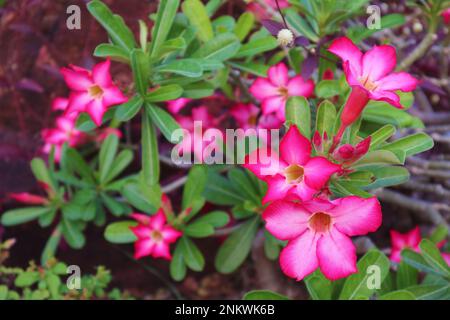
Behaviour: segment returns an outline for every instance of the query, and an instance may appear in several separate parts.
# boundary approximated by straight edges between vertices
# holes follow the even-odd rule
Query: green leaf
[[[61,285],[61,281],[59,277],[55,274],[47,274],[46,277],[46,284],[47,282],[49,292],[52,299],[56,299],[60,298],[59,288]]]
[[[142,155],[141,163],[144,181],[146,185],[151,186],[156,185],[159,181],[160,170],[159,161],[158,143],[157,138],[156,131],[152,122],[148,114],[146,109],[142,117],[142,131],[141,135]]]
[[[250,176],[252,174],[238,168],[232,168],[228,173],[228,177],[231,182],[237,191],[251,201],[258,207],[261,203],[261,198],[259,195],[259,191],[254,184]]]
[[[264,233],[265,238],[264,241],[264,251],[267,258],[274,261],[278,258],[280,250],[280,244],[278,240],[272,235],[265,230]]]
[[[437,244],[443,241],[447,238],[448,234],[448,227],[444,224],[439,224],[430,236],[429,238],[433,243]]]
[[[176,246],[170,265],[170,273],[172,278],[177,281],[181,281],[186,275],[186,265],[184,261],[184,257],[182,253],[182,246],[180,243]]]
[[[328,100],[324,100],[318,107],[316,119],[316,129],[323,138],[324,132],[326,132],[328,136],[331,136],[333,132],[334,123],[336,119],[336,109],[334,105]]]
[[[172,143],[179,143],[181,139],[180,135],[175,134],[176,131],[181,129],[179,125],[175,119],[167,112],[161,108],[154,105],[146,105],[146,111],[150,116],[154,124],[156,125],[167,140]]]
[[[375,149],[395,134],[396,130],[394,126],[389,124],[387,124],[371,134],[371,141],[369,150],[373,150]]]
[[[122,221],[109,224],[106,228],[104,235],[105,239],[112,243],[122,244],[135,242],[137,239],[133,232],[131,231],[130,227],[134,227],[138,224],[134,221]]]
[[[146,54],[140,49],[133,49],[131,53],[131,65],[137,90],[141,96],[145,96],[147,93],[149,85],[148,78],[149,80],[150,67],[148,58]]]
[[[207,42],[198,49],[192,56],[194,58],[201,58],[205,60],[211,60],[224,61],[229,59],[235,55],[238,51],[241,46],[238,38],[233,34],[229,33],[225,33],[217,36]]]
[[[184,230],[184,234],[189,237],[198,238],[202,238],[207,237],[213,234],[214,234],[214,227],[210,224],[196,221],[186,226]]]
[[[239,18],[235,27],[234,32],[236,34],[240,41],[243,41],[249,33],[253,27],[255,21],[255,17],[253,13],[249,12],[244,12]]]
[[[213,211],[200,217],[195,220],[195,223],[205,223],[209,224],[214,227],[217,228],[223,227],[229,223],[229,216],[226,212],[220,211]]]
[[[158,54],[170,31],[178,9],[181,0],[161,0],[159,4],[157,13],[155,23],[152,30],[151,55],[151,57],[155,57]]]
[[[132,162],[133,158],[133,152],[129,150],[122,150],[114,160],[111,166],[111,168],[107,175],[105,179],[105,183],[108,183],[114,179],[127,168],[130,163]]]
[[[5,226],[12,226],[28,222],[37,218],[47,213],[51,212],[52,208],[46,207],[25,207],[27,208],[22,208],[10,210],[5,212],[1,217],[1,223]]]
[[[63,219],[62,222],[62,228],[61,230],[65,240],[66,240],[70,247],[75,248],[73,249],[78,249],[82,248],[85,244],[85,238],[82,232],[76,224],[76,223],[72,222],[67,219]]]
[[[100,149],[99,156],[100,182],[105,182],[106,178],[109,173],[118,149],[119,139],[116,134],[109,134],[102,144]]]
[[[41,265],[45,265],[48,260],[55,257],[56,256],[56,252],[60,242],[62,235],[60,226],[58,225],[52,233],[47,241],[43,251],[41,255]],[[64,274],[66,274],[66,272],[64,269]]]
[[[185,0],[182,5],[182,10],[188,19],[191,25],[192,25],[196,28],[198,37],[201,41],[206,42],[214,37],[212,25],[205,7],[200,0]]]
[[[130,211],[130,208],[125,204],[119,201],[105,193],[101,193],[101,198],[103,203],[110,212],[115,216],[120,216]]]
[[[311,136],[311,115],[310,106],[307,100],[303,97],[291,97],[287,100],[286,107],[286,126],[289,127],[292,125],[296,125],[297,127],[304,136],[309,139]]]
[[[113,59],[121,61],[128,62],[129,60],[129,55],[127,51],[127,50],[113,44],[105,43],[98,45],[95,49],[93,55],[97,57],[103,58],[110,57]]]
[[[398,156],[392,152],[387,150],[377,150],[369,152],[363,157],[352,165],[353,168],[359,168],[384,165],[400,165],[404,163],[399,160]]]
[[[83,158],[77,150],[72,148],[68,148],[66,152],[67,158],[66,156],[67,165],[74,169],[80,176],[86,180],[91,183],[94,183],[95,181],[93,177],[93,173],[92,169]]]
[[[94,0],[89,3],[87,7],[89,11],[104,28],[105,28],[113,42],[129,52],[135,47],[135,42],[133,34],[129,28],[125,24],[123,20],[120,16],[113,14],[110,10],[105,4],[100,1]]]
[[[401,184],[409,180],[410,175],[408,171],[405,167],[393,166],[386,166],[388,167],[383,167],[370,170],[374,175],[374,182],[366,186],[366,189],[374,189]]]
[[[332,282],[328,279],[318,270],[311,275],[305,278],[305,283],[308,291],[310,295],[313,300],[330,300],[332,293]]]
[[[370,298],[376,289],[369,285],[370,278],[378,278],[381,284],[389,272],[390,264],[389,259],[380,251],[372,249],[361,258],[357,264],[358,272],[349,276],[345,282],[339,297],[340,300],[351,300],[365,298]],[[375,268],[373,273],[369,268],[377,267],[378,267],[379,273],[375,274],[378,270]]]
[[[123,195],[128,201],[131,205],[143,212],[150,213],[154,213],[160,206],[161,192],[158,184],[152,187],[145,187],[136,183],[127,183],[122,190]],[[147,190],[143,190],[144,187]]]
[[[38,281],[39,279],[39,272],[35,271],[28,271],[26,272],[20,273],[15,280],[14,282],[14,286],[23,288],[24,287],[28,287],[32,285]]]
[[[267,65],[259,63],[251,62],[243,62],[229,61],[226,63],[235,68],[245,72],[261,77],[267,77],[267,73],[269,68]]]
[[[342,178],[342,182],[343,181],[347,182],[355,186],[362,187],[366,186],[373,182],[374,178],[374,176],[371,172],[367,171],[355,171]]]
[[[202,271],[205,263],[204,258],[202,254],[196,245],[187,237],[183,236],[180,240],[180,244],[183,257],[186,264],[191,270],[198,271]]]
[[[33,158],[30,164],[31,168],[32,171],[35,177],[39,182],[43,182],[48,185],[54,187],[50,174],[46,165],[43,159],[39,158]]]
[[[450,293],[450,285],[419,285],[407,288],[407,291],[414,295],[415,299],[420,300],[436,300],[443,299],[448,300],[448,296]]]
[[[333,97],[340,94],[341,90],[340,85],[338,80],[321,80],[317,85],[315,89],[316,95],[320,98],[325,98],[325,99]]]
[[[370,37],[373,34],[384,29],[388,28],[392,29],[399,26],[403,25],[406,21],[404,15],[400,14],[389,14],[381,16],[380,22],[381,28],[374,28],[370,29],[366,27],[357,26],[349,29],[349,35],[352,40],[356,43],[358,43],[366,38]]]
[[[260,38],[255,40],[251,40],[250,42],[245,44],[241,46],[239,50],[233,58],[241,58],[254,56],[274,49],[278,47],[278,43],[276,39],[271,36],[266,36],[268,37]]]
[[[294,10],[290,10],[286,12],[286,18],[287,22],[299,35],[303,35],[307,37],[309,39],[317,43],[320,39],[319,38],[306,20],[301,16]]]
[[[402,260],[399,265],[397,270],[396,281],[397,289],[403,289],[417,284],[418,278],[418,270],[414,268]]]
[[[167,101],[174,100],[180,97],[183,92],[183,90],[180,86],[175,84],[171,84],[171,85],[162,86],[158,88],[153,90],[149,93],[146,96],[146,101],[149,102],[163,102]]]
[[[410,292],[406,290],[397,290],[399,291],[394,291],[383,295],[379,297],[379,300],[416,300],[416,299],[415,295]]]
[[[381,149],[390,151],[399,150],[404,151],[407,157],[426,151],[430,149],[435,145],[431,137],[424,133],[417,133],[397,140],[388,144],[384,145]]]
[[[183,87],[184,91],[183,92],[183,97],[194,99],[198,99],[210,96],[214,93],[214,86],[207,82],[201,81],[202,82],[198,82],[190,84],[189,84]]]
[[[409,249],[405,249],[401,251],[402,261],[404,261],[411,266],[421,271],[439,276],[443,276],[443,274],[438,271],[437,271],[429,265],[421,255]]]
[[[269,290],[254,290],[248,292],[244,295],[243,300],[289,300],[289,298],[285,296]]]
[[[419,245],[422,255],[426,262],[438,273],[450,279],[450,268],[445,261],[442,256],[439,250],[436,246],[431,240],[427,239],[423,239]]]
[[[208,175],[208,183],[203,194],[208,201],[215,204],[222,205],[233,205],[243,203],[246,199],[241,195],[237,191],[230,181],[216,173],[210,172]]]
[[[162,73],[172,73],[177,74],[188,77],[195,78],[202,76],[203,72],[202,65],[195,59],[180,59],[164,64],[163,64],[154,69],[154,71]]]
[[[259,215],[247,221],[243,224],[227,238],[218,251],[215,261],[215,267],[220,272],[226,274],[234,272],[244,261],[249,253],[260,222]]]
[[[206,185],[207,181],[207,176],[206,169],[202,166],[193,166],[190,170],[187,179],[186,183],[184,187],[182,201],[182,210],[186,210],[187,208],[191,207],[195,200],[201,197]]]
[[[131,120],[140,110],[143,104],[143,100],[141,96],[137,95],[125,103],[121,105],[120,105],[116,108],[115,117],[118,120],[124,122]]]

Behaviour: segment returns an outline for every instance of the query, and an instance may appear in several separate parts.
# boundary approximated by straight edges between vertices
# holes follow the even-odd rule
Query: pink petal
[[[285,178],[281,175],[277,175],[273,177],[268,177],[264,180],[267,182],[268,188],[266,194],[262,200],[262,203],[265,204],[271,201],[282,199],[286,196],[291,188],[294,186],[288,183],[287,183]]]
[[[169,245],[166,243],[162,241],[157,243],[156,244],[153,249],[152,256],[155,258],[162,258],[167,260],[171,260],[172,257],[171,257]]]
[[[162,230],[162,229],[166,222],[166,217],[163,211],[163,210],[159,209],[156,214],[151,217],[149,225],[152,229],[157,230]]]
[[[415,90],[420,81],[415,78],[409,74],[405,72],[401,72],[397,73],[393,73],[384,77],[383,77],[376,82],[380,90],[385,91],[396,90],[400,90],[404,92],[407,92]]]
[[[348,61],[349,69],[357,77],[361,75],[362,65],[362,53],[359,49],[349,38],[345,37],[340,37],[332,42],[328,50],[329,51],[341,58],[344,62]]]
[[[52,102],[52,110],[54,111],[58,110],[62,110],[62,111],[66,110],[69,104],[69,99],[65,98],[57,97]]]
[[[245,161],[244,167],[253,172],[258,178],[263,179],[267,176],[272,176],[281,172],[287,165],[282,161],[280,161],[278,156],[273,150],[267,149],[267,151],[264,149],[258,149],[246,156]]]
[[[296,125],[291,125],[286,135],[282,139],[280,143],[280,158],[289,164],[293,164],[304,165],[310,159],[311,149],[311,145],[310,141],[301,134]]]
[[[303,201],[307,201],[311,200],[318,191],[317,189],[314,189],[310,187],[303,181],[299,183],[290,191],[290,192],[296,195]]]
[[[391,249],[390,260],[394,262],[400,263],[401,261],[401,250],[399,249]]]
[[[264,129],[279,129],[283,124],[283,120],[282,122],[279,118],[272,114],[266,114],[268,115],[263,115],[259,118],[258,127]]]
[[[372,81],[376,81],[385,76],[389,73],[395,68],[396,64],[396,52],[394,47],[389,45],[382,45],[380,46],[375,46],[367,52],[364,55],[362,59],[363,69],[363,77],[368,76]]]
[[[106,107],[101,99],[93,99],[87,106],[85,111],[89,114],[92,120],[95,124],[97,126],[101,126],[102,124],[103,116],[106,111]]]
[[[85,72],[77,71],[67,68],[62,68],[61,71],[62,74],[68,87],[73,90],[78,91],[84,91],[94,84],[91,79]]]
[[[340,171],[340,166],[333,163],[323,157],[314,157],[309,160],[304,166],[304,171],[305,181],[308,186],[317,190],[323,188],[333,174]]]
[[[163,237],[163,240],[168,243],[172,243],[182,236],[182,232],[179,231],[170,226],[164,226],[161,232]]]
[[[312,232],[308,229],[296,239],[290,241],[280,254],[280,262],[281,268],[286,275],[299,281],[314,271],[318,267],[319,263],[317,255],[317,242],[320,236],[317,234]]]
[[[336,228],[332,228],[329,232],[325,234],[318,240],[317,247],[317,254],[321,271],[329,280],[335,280],[346,277],[351,274],[357,272],[356,262],[357,258],[356,254],[356,250],[350,238],[341,233]]]
[[[291,96],[302,96],[308,98],[313,95],[314,91],[314,83],[311,79],[306,81],[300,76],[296,76],[289,81],[287,86],[288,90],[288,95]]]
[[[71,92],[69,99],[69,104],[67,109],[66,114],[77,113],[85,111],[87,107],[94,99],[90,96],[88,92]]]
[[[137,225],[139,226],[131,227],[130,226],[130,230],[140,239],[145,238],[150,238],[150,237],[152,230],[152,229],[147,226],[143,225]]]
[[[141,258],[145,256],[151,255],[153,251],[155,246],[155,242],[150,238],[145,238],[147,239],[137,240],[134,245],[135,251],[134,257],[137,259]]]
[[[447,264],[448,265],[450,266],[450,253],[442,253],[442,256],[445,261]]]
[[[296,203],[283,200],[279,200],[272,203],[265,209],[262,216],[266,223],[265,228],[277,238],[281,240],[289,240],[299,236],[308,228],[308,219],[310,218],[311,214],[300,205]]]
[[[128,99],[117,87],[113,86],[107,88],[103,88],[103,95],[102,97],[104,105],[107,107],[114,105],[125,103]]]
[[[109,58],[103,62],[99,63],[95,65],[92,71],[92,74],[94,82],[101,87],[107,87],[111,86],[112,82],[110,72],[110,65],[111,63]]]
[[[347,196],[349,197],[340,198],[332,202],[336,206],[329,211],[333,218],[336,228],[341,232],[349,236],[364,235],[370,232],[374,232],[380,227],[382,220],[382,213],[380,204],[376,197],[368,198],[362,198],[355,196]]]
[[[279,87],[283,87],[287,85],[288,81],[288,69],[284,63],[280,63],[276,65],[269,68],[268,73],[268,77],[271,82],[276,86]]]
[[[189,98],[179,98],[179,99],[168,101],[168,109],[171,113],[175,114],[177,113],[189,103],[189,102],[193,100]]]
[[[380,101],[384,101],[394,106],[394,107],[402,109],[403,107],[400,103],[400,99],[398,95],[395,93],[391,91],[385,91],[377,89],[378,90],[372,91],[368,91],[370,99]]]
[[[271,97],[264,99],[261,106],[263,114],[269,114],[275,112],[277,112],[281,110],[282,113],[284,113],[285,105],[285,99],[281,96],[271,96]]]
[[[150,223],[150,216],[142,214],[136,213],[134,213],[129,216],[131,217],[137,221],[138,221],[138,223],[145,225],[149,225]]]
[[[268,79],[262,78],[257,78],[254,82],[249,89],[250,93],[257,99],[259,100],[263,100],[270,97],[277,96],[279,95],[278,87],[274,86]]]

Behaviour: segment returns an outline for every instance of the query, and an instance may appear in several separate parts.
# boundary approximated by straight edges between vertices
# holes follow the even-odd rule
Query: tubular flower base
[[[267,230],[278,239],[289,242],[280,255],[280,264],[283,271],[286,275],[299,281],[314,271],[319,268],[328,279],[335,280],[346,277],[357,271],[356,264],[357,259],[355,247],[349,237],[363,235],[377,230],[381,224],[382,218],[381,207],[376,197],[365,199],[354,196],[350,196],[332,201],[317,199],[308,202],[300,203],[289,202],[284,200],[277,201],[269,205],[265,210],[263,214]]]

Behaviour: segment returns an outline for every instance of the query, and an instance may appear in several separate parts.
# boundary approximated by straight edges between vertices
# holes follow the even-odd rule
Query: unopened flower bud
[[[294,36],[292,32],[288,29],[285,28],[280,30],[277,35],[277,39],[278,43],[282,46],[291,46],[294,40]]]

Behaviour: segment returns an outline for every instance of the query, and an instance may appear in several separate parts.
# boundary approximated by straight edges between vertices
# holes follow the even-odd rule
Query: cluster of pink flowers
[[[73,65],[68,68],[62,68],[61,71],[67,85],[72,90],[68,98],[59,97],[53,100],[52,106],[52,110],[64,112],[57,119],[55,128],[44,129],[41,134],[45,144],[42,151],[49,153],[52,148],[55,148],[55,160],[59,161],[62,147],[66,142],[69,147],[77,147],[89,141],[90,137],[85,133],[76,129],[76,120],[81,112],[86,112],[97,126],[101,126],[104,113],[111,106],[123,103],[127,101],[127,99],[112,81],[110,73],[110,60],[109,59],[94,66],[92,71]],[[101,131],[95,139],[99,142],[109,134],[117,134],[120,138],[120,131],[114,129],[108,128]]]
[[[289,242],[280,255],[280,261],[281,267],[285,274],[298,280],[302,279],[319,267],[326,277],[333,280],[345,277],[357,271],[355,247],[349,237],[365,234],[376,231],[381,224],[382,217],[380,205],[376,197],[366,199],[354,196],[332,200],[328,200],[327,184],[332,175],[341,172],[341,166],[336,164],[321,156],[311,157],[312,146],[310,141],[301,134],[296,126],[291,126],[281,141],[279,155],[272,151],[270,155],[270,161],[262,161],[257,156],[263,152],[259,150],[247,156],[245,167],[268,184],[268,190],[263,202],[270,203],[263,214],[267,230],[277,238]]]
[[[182,236],[182,232],[177,230],[168,223],[166,215],[171,213],[171,206],[170,201],[164,194],[162,197],[162,205],[155,215],[149,216],[144,214],[136,213],[131,214],[131,217],[137,221],[138,225],[130,228],[138,240],[134,243],[135,249],[135,258],[138,259],[147,256],[151,256],[154,258],[162,258],[170,261],[172,258],[170,251],[170,244],[174,243]]]
[[[390,259],[394,262],[401,263],[401,253],[403,249],[409,249],[414,251],[420,253],[419,245],[422,239],[419,227],[418,226],[413,229],[403,234],[395,230],[390,230],[391,240],[391,252]],[[442,253],[442,256],[450,267],[450,253]],[[438,249],[445,245],[445,240],[437,244]]]

